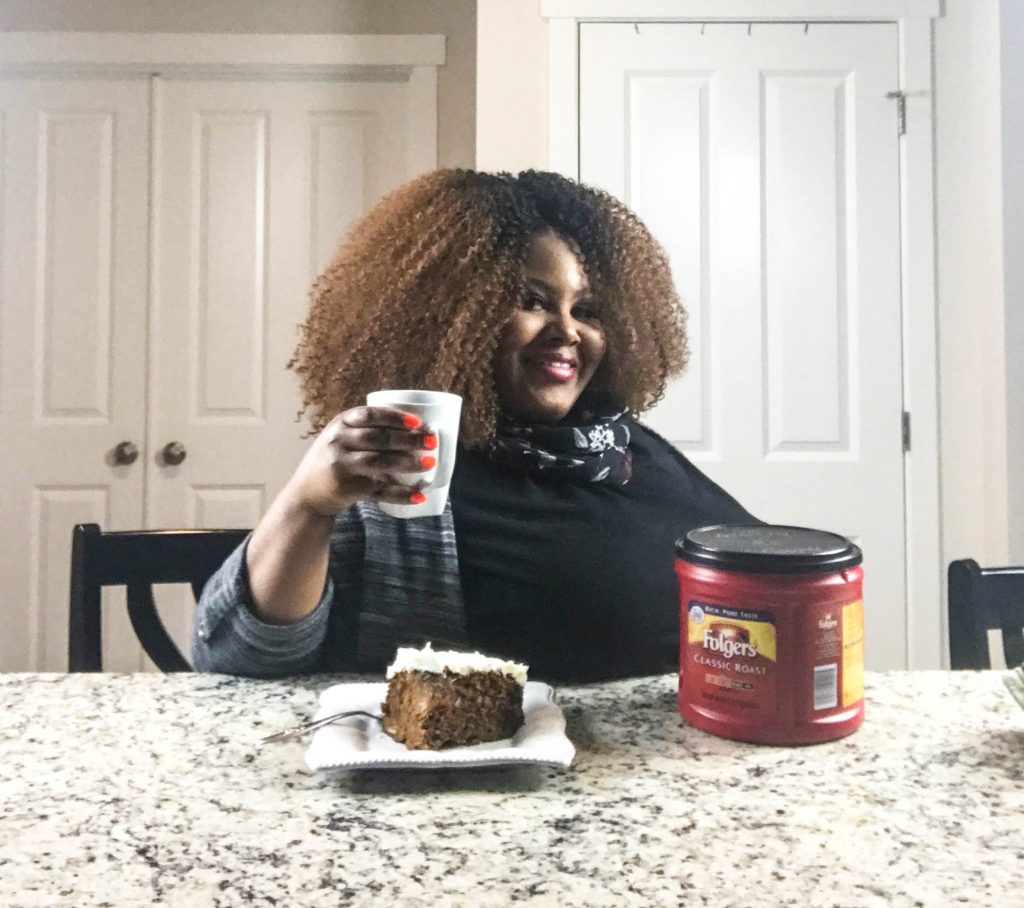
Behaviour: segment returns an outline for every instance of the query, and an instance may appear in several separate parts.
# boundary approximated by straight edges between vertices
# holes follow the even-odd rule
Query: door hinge
[[[903,410],[902,417],[902,447],[904,453],[911,451],[911,418],[909,412]]]
[[[898,135],[903,136],[906,132],[906,94],[900,90],[887,92],[886,97],[897,100],[897,111]]]

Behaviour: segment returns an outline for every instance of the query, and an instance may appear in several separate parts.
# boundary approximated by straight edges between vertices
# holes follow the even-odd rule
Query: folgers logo
[[[758,654],[756,647],[751,642],[748,630],[744,627],[726,622],[715,622],[703,630],[703,648],[727,658],[740,657],[751,659],[757,658]]]

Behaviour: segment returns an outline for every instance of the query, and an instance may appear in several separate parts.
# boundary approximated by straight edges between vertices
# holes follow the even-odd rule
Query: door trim
[[[69,76],[138,74],[182,78],[375,78],[409,82],[407,113],[412,134],[427,137],[428,141],[410,143],[410,167],[413,172],[425,172],[437,168],[437,68],[446,63],[446,39],[444,35],[415,35],[277,34],[24,32],[0,34],[0,77],[60,75]]]
[[[645,18],[665,22],[735,21],[831,23],[871,20],[897,24],[900,84],[892,87],[905,93],[908,130],[899,139],[900,185],[903,390],[904,408],[913,414],[913,449],[904,455],[905,533],[907,559],[906,664],[911,670],[948,667],[948,634],[942,554],[935,237],[934,164],[933,19],[941,15],[939,0],[782,0],[765,13],[766,3],[741,0],[541,0],[541,13],[548,23],[548,167],[573,178],[579,177],[579,27],[582,22],[626,20],[641,26]]]
[[[682,21],[705,18],[710,21],[751,20],[764,22],[787,20],[810,21],[895,21],[903,18],[918,17],[930,18],[941,15],[941,0],[774,0],[769,4],[761,0],[541,0],[541,15],[546,18],[573,18],[590,20],[617,20],[631,22],[639,20]]]
[[[154,71],[164,74],[175,68],[232,71],[257,69],[277,75],[283,70],[307,73],[311,71],[350,71],[355,67],[443,65],[446,59],[445,35],[357,35],[335,34],[305,35],[269,34],[64,32],[13,32],[0,35],[0,67],[4,71],[39,68],[81,71],[85,68]]]

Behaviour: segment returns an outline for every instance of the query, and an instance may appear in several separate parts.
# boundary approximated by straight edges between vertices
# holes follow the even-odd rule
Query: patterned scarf
[[[623,418],[627,410],[591,404],[571,413],[558,425],[524,424],[504,414],[499,418],[496,438],[490,445],[491,456],[499,463],[514,472],[562,478],[579,483],[602,482],[624,486],[632,477],[632,455],[629,448],[630,431]]]
[[[450,500],[442,516],[399,520],[388,517],[374,504],[361,502],[338,519],[332,550],[332,573],[339,598],[352,604],[358,601],[357,664],[371,670],[388,664],[398,646],[420,646],[429,640],[438,648],[467,647],[466,615],[461,593],[453,518]],[[559,425],[525,425],[507,417],[501,418],[491,452],[498,462],[518,472],[562,478],[581,483],[598,482],[625,485],[633,473],[629,431],[622,408],[582,403]]]

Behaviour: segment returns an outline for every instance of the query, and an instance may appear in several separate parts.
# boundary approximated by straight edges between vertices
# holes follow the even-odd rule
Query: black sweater
[[[553,681],[588,681],[677,671],[679,614],[674,542],[692,528],[715,524],[759,522],[661,437],[631,419],[633,478],[624,486],[576,483],[546,477],[514,475],[494,464],[483,450],[460,450],[450,491],[470,644],[485,653],[527,662],[532,678]]]

